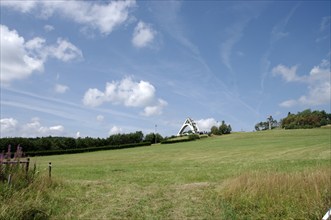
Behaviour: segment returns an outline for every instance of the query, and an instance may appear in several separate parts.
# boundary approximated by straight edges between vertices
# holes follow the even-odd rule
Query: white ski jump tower
[[[190,118],[187,118],[180,129],[177,135],[178,136],[182,135],[183,134],[185,129],[188,127],[190,128],[193,134],[199,134],[199,132],[200,132],[198,127],[196,123]]]

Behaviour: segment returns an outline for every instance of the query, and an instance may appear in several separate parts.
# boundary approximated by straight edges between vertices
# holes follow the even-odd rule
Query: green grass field
[[[28,189],[13,196],[8,203],[1,205],[0,216],[7,217],[16,213],[18,217],[28,209],[41,210],[49,215],[51,219],[320,219],[331,206],[331,129],[311,129],[309,130],[277,130],[247,133],[236,133],[189,142],[165,145],[160,144],[139,148],[34,158],[42,175],[47,172],[48,162],[52,162],[52,182],[40,179]]]

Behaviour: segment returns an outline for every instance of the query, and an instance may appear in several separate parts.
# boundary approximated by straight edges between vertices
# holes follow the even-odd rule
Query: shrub
[[[177,139],[179,138],[173,139],[165,139],[160,143],[163,144],[171,144],[175,143],[186,142],[193,141],[200,138],[199,135],[195,134],[191,134],[186,137],[188,138]]]

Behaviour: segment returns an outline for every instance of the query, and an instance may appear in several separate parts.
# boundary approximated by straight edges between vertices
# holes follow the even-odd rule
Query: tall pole
[[[270,115],[268,119],[269,125],[269,130],[273,129],[272,128],[271,124],[273,119],[271,115]]]

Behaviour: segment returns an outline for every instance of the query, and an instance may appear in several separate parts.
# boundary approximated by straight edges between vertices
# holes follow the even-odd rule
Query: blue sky
[[[330,1],[141,1],[4,1],[1,5],[1,136],[21,136],[30,137],[41,136],[106,137],[111,134],[133,132],[141,129],[145,134],[156,131],[165,136],[176,134],[187,117],[194,119],[202,130],[209,130],[212,125],[219,124],[222,120],[231,125],[234,131],[252,131],[256,123],[263,121],[270,115],[279,120],[291,112],[297,112],[308,108],[330,111]]]

